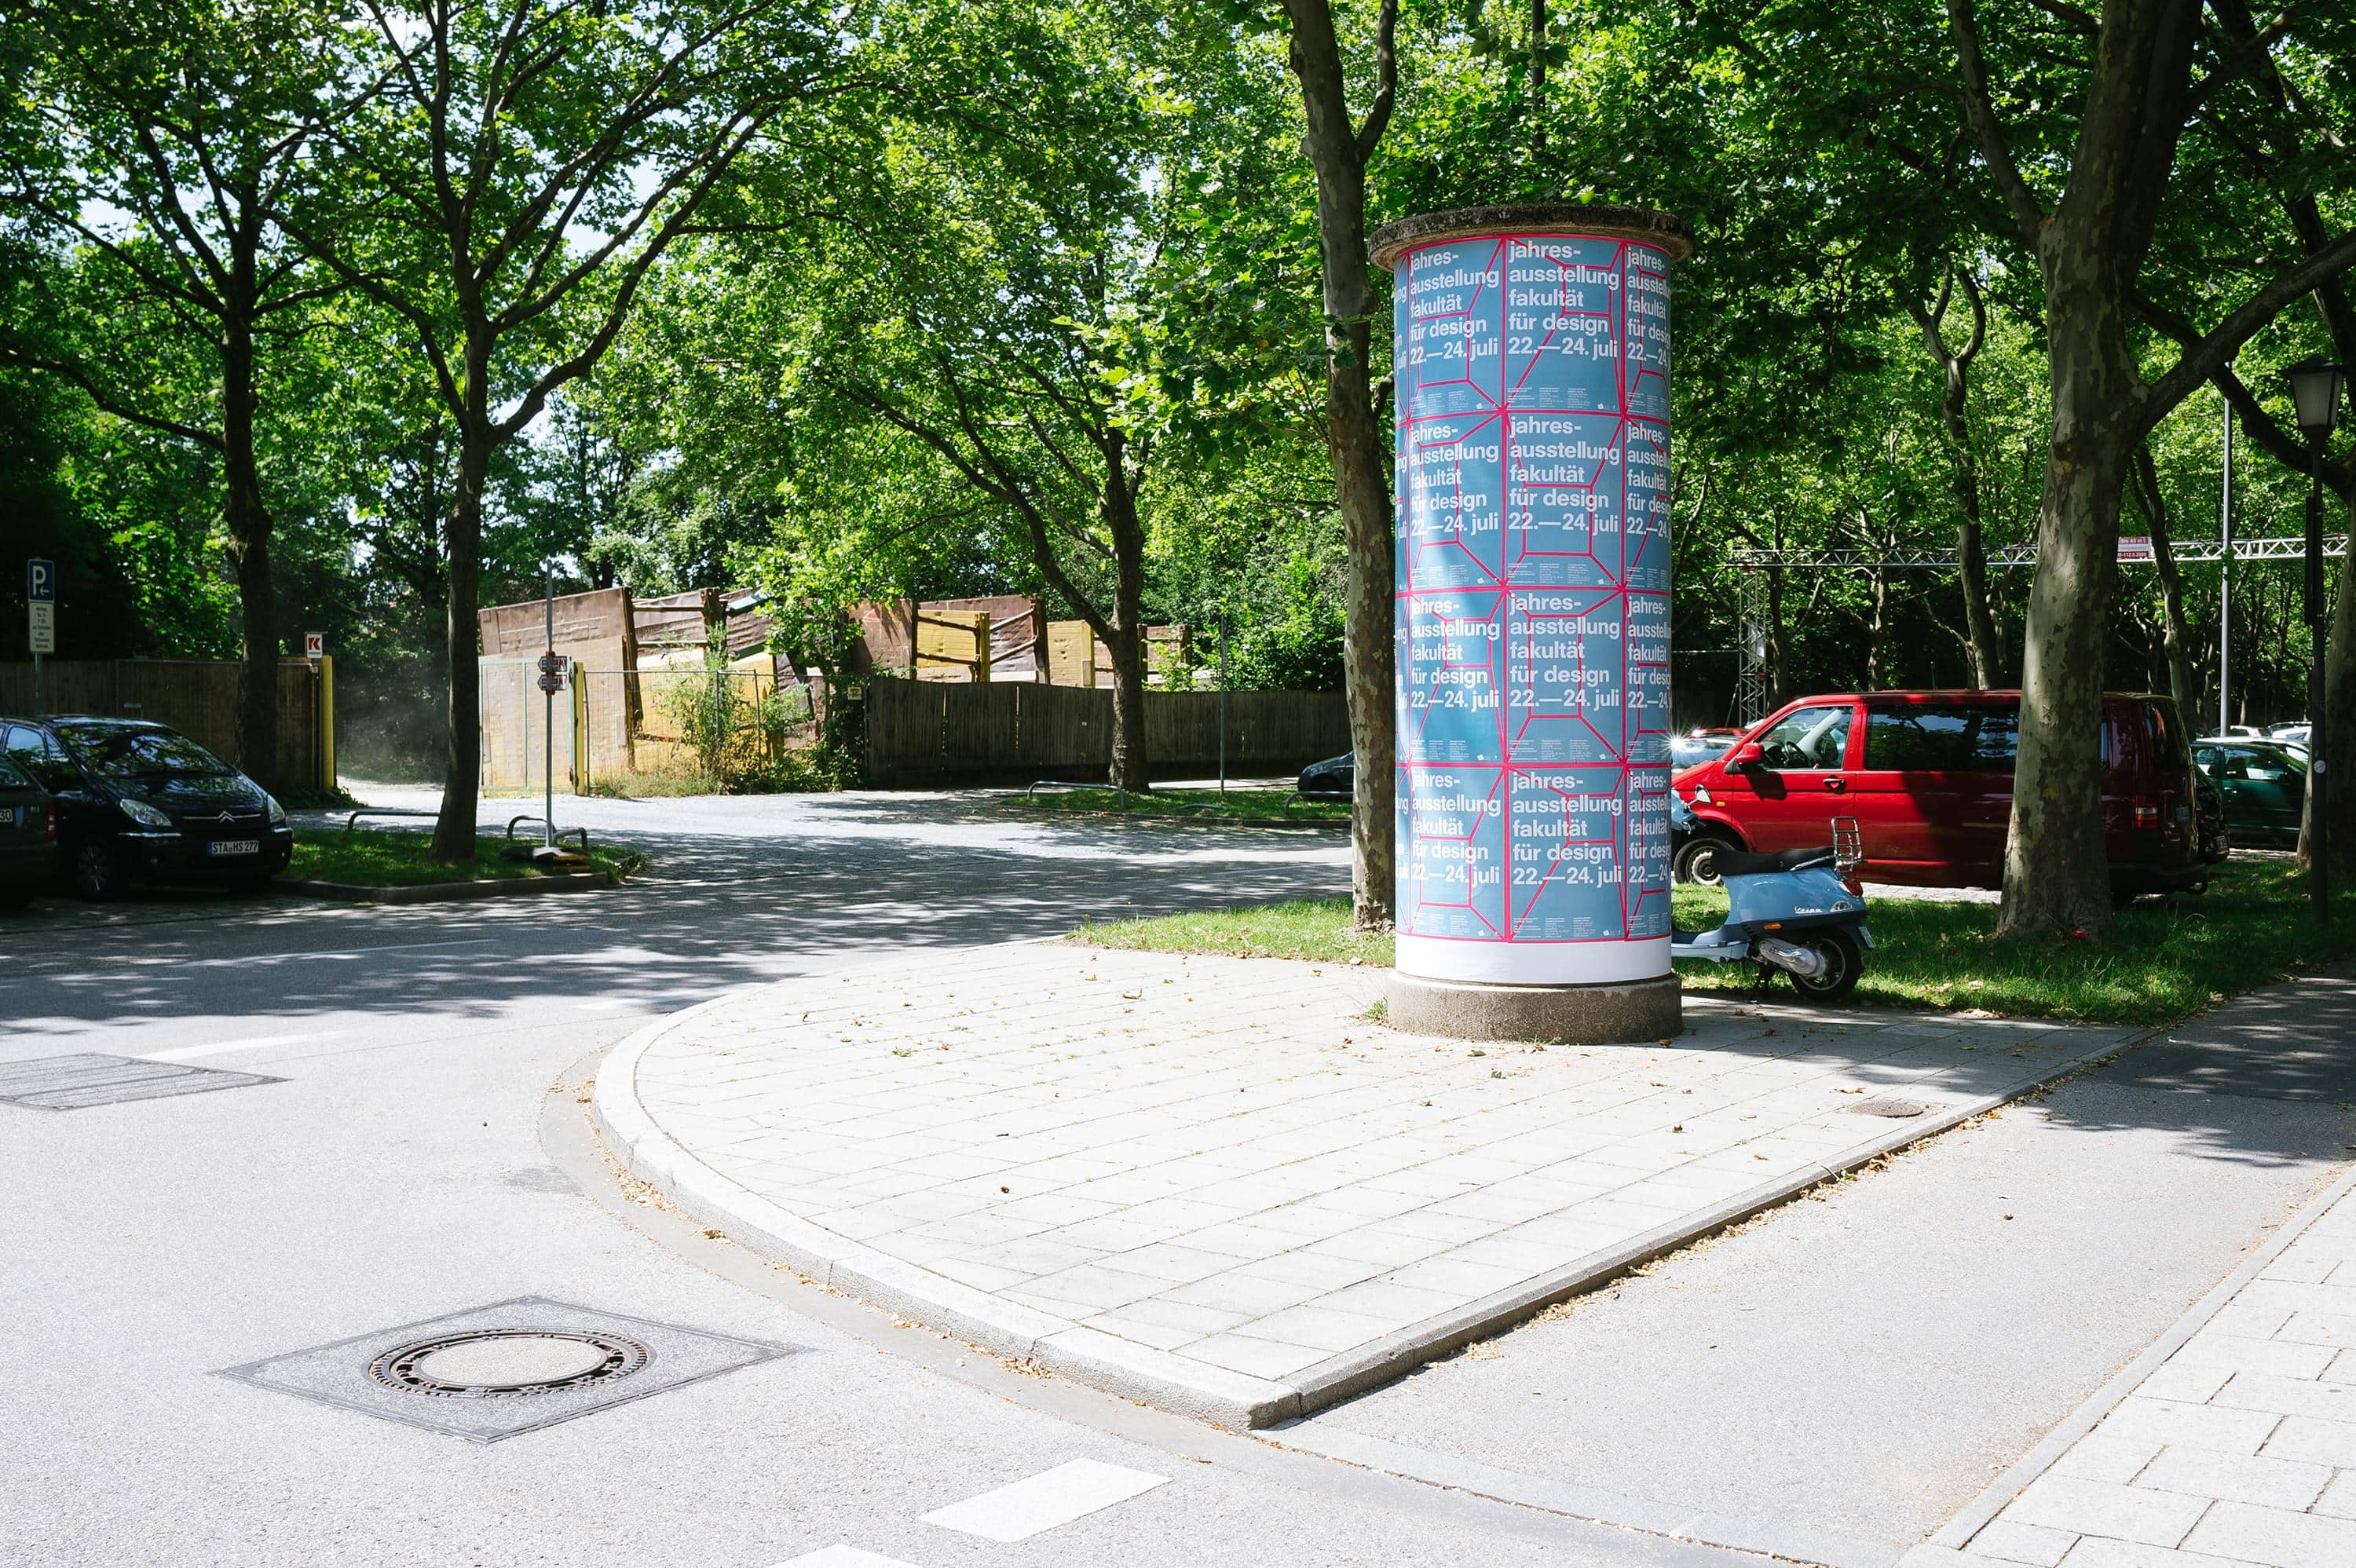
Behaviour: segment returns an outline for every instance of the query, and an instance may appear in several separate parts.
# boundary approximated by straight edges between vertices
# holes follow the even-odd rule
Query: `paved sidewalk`
[[[1291,962],[1140,954],[1051,944],[996,947],[765,986],[665,1020],[618,1046],[599,1073],[595,1110],[616,1154],[695,1214],[826,1282],[969,1339],[1151,1403],[1237,1425],[1265,1425],[1344,1397],[1612,1273],[2126,1044],[2136,1031],[1858,1011],[1826,1013],[1687,999],[1688,1031],[1672,1044],[1590,1049],[1478,1045],[1400,1034],[1368,1018],[1380,972]]]
[[[2345,1179],[2201,1307],[2060,1435],[2059,1451],[2040,1473],[1986,1523],[1973,1511],[1903,1560],[1907,1568],[2222,1568],[2236,1563],[2273,1568],[2344,1568],[2356,1563],[2356,1190],[2353,1175]]]
[[[1687,1001],[1687,1033],[1674,1044],[1554,1050],[1408,1037],[1365,1016],[1382,984],[1379,970],[1018,944],[773,984],[675,1016],[621,1043],[597,1075],[596,1113],[615,1155],[704,1220],[822,1280],[983,1345],[1192,1415],[1256,1427],[1328,1404],[1628,1266],[2135,1040],[2135,1030]]]

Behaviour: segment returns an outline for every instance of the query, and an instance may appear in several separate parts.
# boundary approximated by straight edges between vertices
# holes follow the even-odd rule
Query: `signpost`
[[[307,631],[305,635],[305,657],[316,666],[324,656],[324,633]]]
[[[27,559],[28,642],[34,666],[36,715],[46,710],[43,657],[55,653],[55,603],[57,574],[54,561],[39,558]]]
[[[563,687],[566,660],[553,651],[553,571],[547,576],[544,619],[545,650],[538,661],[539,686],[543,695],[543,782],[544,785],[543,845],[552,852],[556,843],[552,815],[552,730],[554,696]]]

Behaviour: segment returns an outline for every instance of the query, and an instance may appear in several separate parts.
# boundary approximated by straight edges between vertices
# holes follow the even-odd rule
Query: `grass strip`
[[[504,839],[478,836],[471,859],[444,864],[427,859],[430,832],[359,828],[348,832],[339,829],[297,829],[292,860],[285,875],[291,879],[370,887],[401,887],[490,880],[527,880],[552,874],[539,865],[501,859],[501,852],[509,847]],[[600,846],[592,848],[589,868],[622,877],[637,869],[644,859],[628,849]]]
[[[1878,946],[1868,956],[1853,1004],[2115,1024],[2161,1024],[2325,962],[2356,955],[2356,893],[2336,900],[2332,924],[2319,927],[2308,913],[2304,876],[2287,865],[2248,863],[2224,867],[2207,895],[2142,899],[2120,911],[2115,931],[2104,938],[1997,940],[1994,904],[1890,898],[1872,899],[1868,922]],[[1391,937],[1353,930],[1345,897],[1081,926],[1070,938],[1101,946],[1388,965],[1394,960]],[[1683,960],[1676,965],[1690,991],[1745,991],[1755,983],[1751,966]],[[1673,895],[1677,925],[1704,930],[1722,921],[1727,905],[1721,890],[1678,886]],[[1772,988],[1789,998],[1789,984],[1779,980]]]
[[[1012,795],[1007,801],[1017,808],[1043,813],[1150,816],[1159,813],[1216,823],[1222,817],[1177,808],[1201,806],[1221,807],[1228,819],[1347,822],[1350,807],[1344,802],[1299,801],[1285,809],[1294,794],[1290,790],[1231,788],[1223,794],[1215,788],[1157,789],[1148,795],[1123,796],[1108,787]]]

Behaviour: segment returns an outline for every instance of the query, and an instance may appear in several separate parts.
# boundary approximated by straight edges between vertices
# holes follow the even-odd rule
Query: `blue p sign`
[[[54,562],[46,559],[31,558],[27,560],[27,598],[29,603],[51,603],[55,601],[57,575]]]

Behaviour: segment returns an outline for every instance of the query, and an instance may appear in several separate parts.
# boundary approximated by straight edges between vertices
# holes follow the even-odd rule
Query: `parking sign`
[[[46,559],[28,558],[27,564],[28,647],[36,656],[55,653],[55,604],[57,575],[54,562]]]

